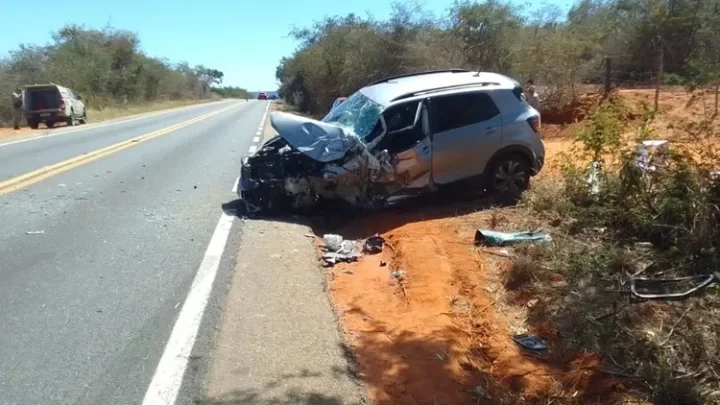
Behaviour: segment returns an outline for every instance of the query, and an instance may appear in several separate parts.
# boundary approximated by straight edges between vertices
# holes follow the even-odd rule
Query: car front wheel
[[[518,202],[522,194],[529,187],[530,173],[530,166],[524,157],[517,155],[512,155],[508,156],[504,156],[494,162],[489,172],[488,185],[488,190],[505,200],[509,200],[514,203]]]

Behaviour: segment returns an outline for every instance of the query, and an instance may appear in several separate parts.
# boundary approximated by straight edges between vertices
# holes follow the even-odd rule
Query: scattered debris
[[[384,261],[380,261],[380,266],[383,267],[387,266],[387,263]]]
[[[327,234],[323,236],[326,251],[322,257],[325,262],[330,265],[333,265],[339,262],[352,262],[356,261],[361,257],[361,253],[358,251],[358,247],[354,241],[344,240],[341,235],[331,234]]]
[[[382,236],[377,235],[369,237],[365,241],[363,247],[363,251],[366,253],[374,254],[382,252],[383,246],[385,240]]]
[[[331,251],[337,251],[341,249],[342,243],[344,240],[342,236],[335,234],[326,234],[322,237],[327,249]]]
[[[475,239],[474,243],[478,245],[482,244],[490,246],[504,246],[528,242],[531,243],[544,243],[552,241],[551,237],[549,235],[538,230],[512,233],[501,232],[478,229],[475,234]]]
[[[406,272],[403,270],[396,270],[391,273],[391,277],[401,279],[405,277],[406,276]]]
[[[651,242],[636,242],[634,245],[635,248],[640,249],[651,249],[653,245],[652,244]]]
[[[707,275],[667,278],[662,279],[658,278],[632,277],[630,281],[631,293],[638,298],[649,299],[684,298],[714,283],[720,283],[720,272],[714,272],[713,274]],[[679,284],[681,283],[687,283],[691,284],[698,283],[683,291],[679,292],[638,292],[639,289],[647,291],[649,286],[657,287],[657,289],[665,291],[665,287],[671,284]]]
[[[29,235],[36,235],[43,234],[46,232],[43,230],[39,230],[41,231],[27,231],[26,234]]]
[[[281,257],[281,255],[279,254],[272,254],[270,257],[274,259],[282,258]]]
[[[512,340],[519,345],[529,350],[536,351],[543,351],[548,349],[547,344],[542,340],[538,337],[525,334],[520,334],[512,337]]]
[[[592,161],[590,168],[589,173],[586,180],[587,183],[590,188],[590,192],[594,195],[600,193],[600,186],[602,171],[602,167],[600,162]]]
[[[669,142],[666,140],[647,140],[638,145],[635,152],[636,154],[636,167],[646,172],[658,170],[667,166],[666,157],[669,151]]]

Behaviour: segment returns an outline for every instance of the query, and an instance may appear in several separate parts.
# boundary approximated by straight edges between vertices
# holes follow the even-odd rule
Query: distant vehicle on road
[[[22,89],[24,102],[23,107],[25,117],[29,126],[33,129],[37,129],[40,122],[44,123],[49,128],[53,128],[57,122],[64,122],[71,127],[77,123],[87,123],[87,113],[82,97],[68,88],[51,83],[49,84],[41,84],[27,85]]]
[[[267,100],[268,98],[267,93],[263,92],[260,92],[258,95],[258,100]]]

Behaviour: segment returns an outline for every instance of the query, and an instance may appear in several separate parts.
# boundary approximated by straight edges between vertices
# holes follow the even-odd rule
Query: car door
[[[431,97],[430,102],[430,126],[432,133],[432,171],[433,179],[436,184],[446,184],[480,175],[491,156],[502,144],[503,135],[502,120],[500,111],[490,96],[485,92],[467,92],[463,93]]]
[[[386,150],[391,157],[393,165],[395,183],[404,188],[422,188],[430,185],[431,177],[432,143],[430,137],[427,103],[418,100],[408,102],[389,107],[383,114],[387,127],[387,133],[374,150]]]

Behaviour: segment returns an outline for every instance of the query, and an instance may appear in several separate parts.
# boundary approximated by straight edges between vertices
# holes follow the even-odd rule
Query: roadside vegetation
[[[28,84],[53,82],[70,88],[83,96],[91,119],[96,120],[102,117],[113,117],[123,113],[129,114],[191,103],[216,97],[240,97],[247,93],[244,89],[227,87],[211,88],[222,82],[223,72],[200,65],[192,67],[185,63],[172,63],[164,59],[148,56],[142,51],[138,34],[110,27],[95,29],[74,25],[67,25],[52,35],[52,42],[46,45],[23,44],[0,61],[0,126],[9,123],[12,118],[10,95],[15,88]]]
[[[656,112],[648,111],[637,120],[638,129],[630,143],[621,138],[622,105],[611,100],[593,109],[582,130],[576,133],[576,149],[567,153],[559,175],[541,179],[525,196],[525,206],[528,214],[541,218],[556,238],[556,243],[547,247],[527,247],[521,250],[508,271],[507,279],[515,296],[542,297],[540,305],[535,305],[529,313],[528,322],[538,328],[556,330],[561,353],[583,350],[601,355],[611,367],[642,382],[654,404],[699,404],[720,403],[720,280],[686,297],[662,297],[662,293],[683,293],[710,277],[719,277],[720,187],[713,172],[717,169],[717,135],[708,124],[699,132],[686,130],[686,140],[671,143],[671,149],[648,170],[638,167],[637,145],[650,137]],[[590,182],[588,166],[593,162],[601,162],[602,172]],[[639,294],[659,294],[656,299],[639,299],[630,289],[634,280]],[[555,282],[559,279],[565,280],[560,287]]]
[[[487,202],[456,201],[444,206],[423,206],[346,223],[331,231],[356,240],[380,232],[390,246],[378,257],[364,257],[359,263],[336,266],[330,271],[330,289],[372,399],[378,404],[405,403],[579,404],[584,403],[720,404],[720,279],[684,297],[668,298],[661,294],[685,291],[720,272],[720,187],[718,183],[718,88],[720,84],[720,10],[715,2],[701,0],[599,1],[585,0],[577,2],[566,16],[553,6],[530,10],[495,1],[455,3],[444,16],[434,16],[413,5],[399,4],[388,20],[355,16],[331,17],[291,33],[302,45],[276,69],[282,96],[302,113],[321,117],[336,97],[349,95],[367,83],[383,77],[415,71],[458,67],[509,74],[522,82],[532,78],[541,89],[543,125],[548,153],[546,166],[517,207],[489,208]],[[471,246],[475,228],[521,231],[541,227],[553,237],[553,243],[496,249]],[[649,169],[639,168],[637,148],[645,140],[668,140],[670,149]],[[515,333],[531,333],[549,344],[545,354],[518,349],[508,337]],[[402,269],[401,283],[390,275]],[[607,78],[612,90],[604,90]]]
[[[308,27],[298,28],[289,33],[301,44],[295,52],[282,60],[276,71],[281,95],[304,112],[316,115],[324,114],[337,96],[347,96],[367,83],[388,76],[417,71],[459,67],[507,74],[523,81],[530,79],[543,86],[543,111],[545,120],[551,117],[559,119],[583,94],[583,84],[599,84],[604,82],[606,56],[612,59],[612,80],[615,85],[650,85],[664,72],[665,81],[670,84],[693,83],[696,88],[716,88],[720,82],[720,10],[713,1],[697,0],[603,1],[579,0],[566,15],[557,7],[552,5],[533,8],[521,7],[494,0],[482,1],[457,1],[444,15],[438,16],[426,12],[414,3],[398,3],[388,20],[354,15],[328,17]]]

